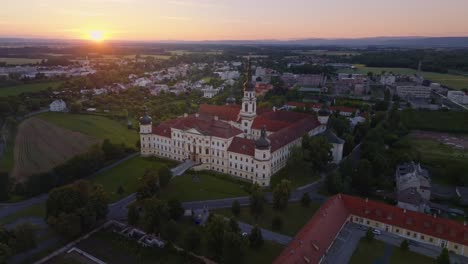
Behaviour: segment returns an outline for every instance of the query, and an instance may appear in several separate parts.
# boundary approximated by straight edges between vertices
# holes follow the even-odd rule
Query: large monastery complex
[[[300,146],[304,135],[315,136],[320,134],[326,137],[332,146],[333,162],[341,161],[344,141],[339,138],[326,128],[330,112],[325,108],[318,111],[318,116],[303,113],[288,111],[257,109],[255,88],[252,82],[250,59],[247,69],[247,79],[243,87],[243,97],[241,106],[236,104],[232,95],[224,106],[202,104],[197,114],[187,115],[153,126],[151,117],[146,114],[140,118],[140,129],[141,151],[142,156],[156,156],[179,161],[191,160],[197,164],[195,168],[215,171],[228,174],[248,180],[263,186],[269,186],[271,176],[284,167],[293,147]]]

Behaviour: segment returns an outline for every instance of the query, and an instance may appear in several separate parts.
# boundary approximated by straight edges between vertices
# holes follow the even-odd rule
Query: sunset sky
[[[270,39],[327,38],[353,38],[375,36],[468,36],[468,0],[305,0],[3,0],[0,9],[0,37],[30,37],[84,39],[100,36],[105,39],[134,40],[185,40]]]

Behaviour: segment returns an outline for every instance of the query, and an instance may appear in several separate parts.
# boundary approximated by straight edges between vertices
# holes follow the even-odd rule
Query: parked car
[[[375,235],[381,235],[381,231],[377,229],[373,229],[372,231],[374,234]]]

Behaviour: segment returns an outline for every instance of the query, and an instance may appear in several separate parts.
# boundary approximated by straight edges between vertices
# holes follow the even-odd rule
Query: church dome
[[[264,126],[261,131],[261,134],[260,138],[255,141],[255,145],[256,149],[265,150],[269,149],[270,145],[270,143],[266,137],[266,130],[265,126]]]
[[[144,108],[144,114],[143,116],[139,118],[140,125],[150,125],[152,122],[152,118],[148,115],[146,105]]]

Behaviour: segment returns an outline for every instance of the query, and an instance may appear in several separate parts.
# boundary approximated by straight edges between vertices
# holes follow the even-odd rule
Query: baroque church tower
[[[247,78],[243,86],[243,92],[244,92],[240,114],[241,124],[241,129],[247,137],[251,138],[251,130],[252,124],[256,116],[256,95],[254,87],[252,81],[251,62],[249,57],[247,68]]]

